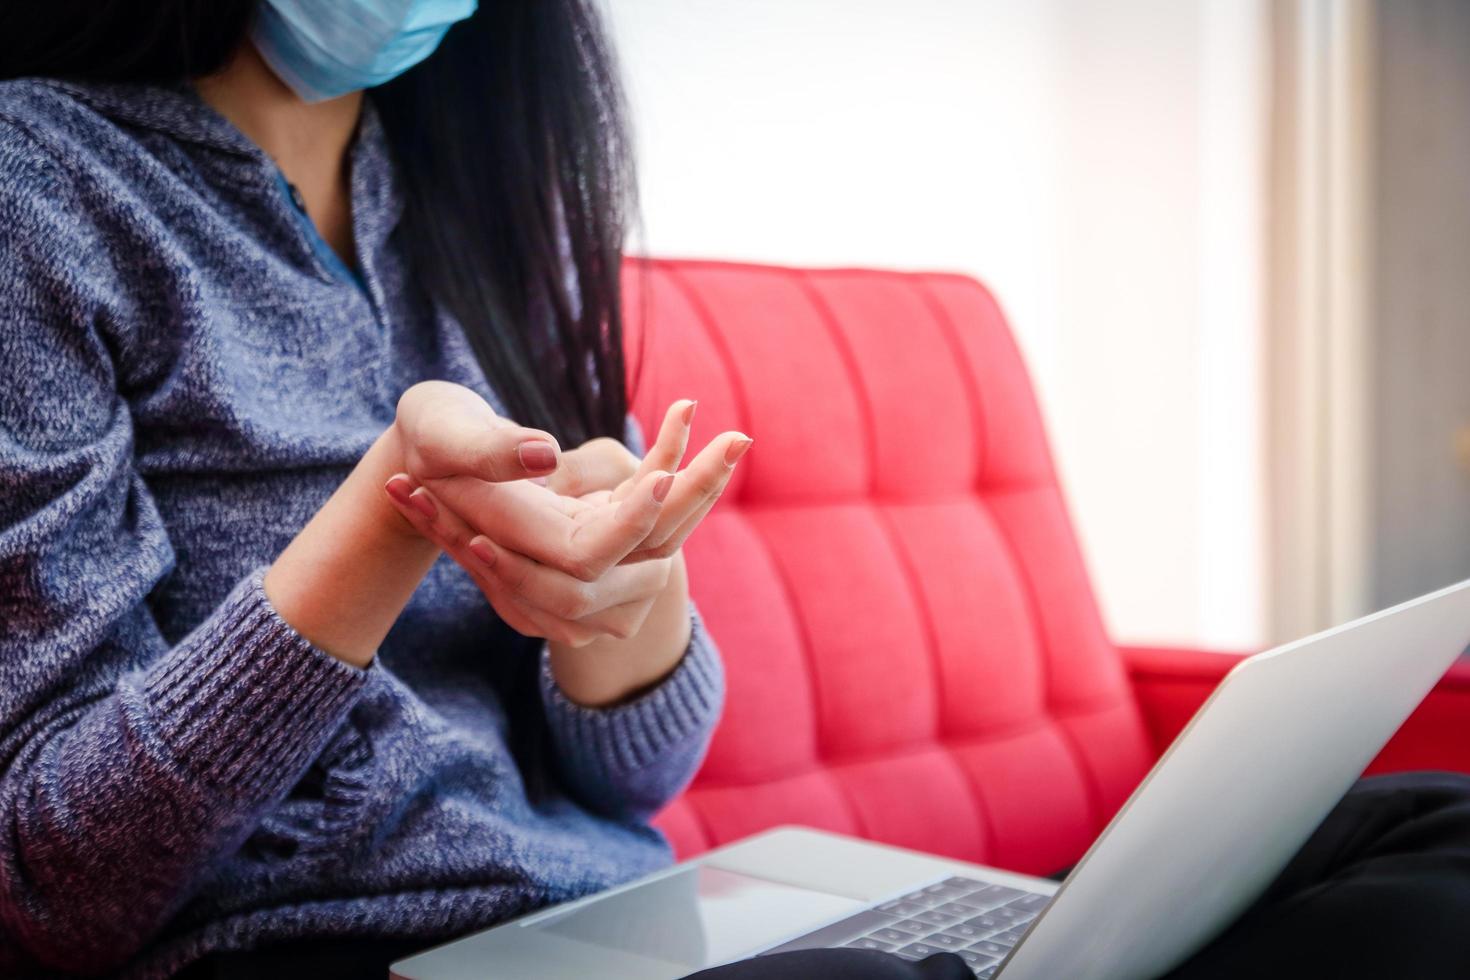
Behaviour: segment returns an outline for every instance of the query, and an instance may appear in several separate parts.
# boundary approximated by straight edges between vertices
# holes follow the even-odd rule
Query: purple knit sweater
[[[671,679],[635,703],[603,711],[578,708],[556,690],[539,644],[512,634],[453,562],[436,563],[367,671],[355,669],[315,649],[279,618],[261,591],[260,576],[392,419],[398,394],[417,381],[440,377],[493,396],[461,334],[409,279],[393,233],[401,206],[379,127],[369,107],[352,151],[351,194],[359,270],[352,274],[319,241],[271,160],[189,90],[24,81],[0,84],[0,975],[119,971],[128,976],[163,976],[206,953],[307,936],[445,937],[640,875],[669,861],[667,844],[645,821],[692,776],[719,710],[723,681],[717,654],[696,621],[693,644]]]

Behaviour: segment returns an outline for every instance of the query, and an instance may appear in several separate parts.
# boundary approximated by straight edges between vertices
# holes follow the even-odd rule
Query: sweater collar
[[[116,122],[156,131],[173,138],[252,158],[266,159],[264,152],[223,116],[202,100],[192,86],[185,83],[174,85],[156,85],[47,79],[45,83],[63,91]]]
[[[153,85],[48,79],[44,82],[57,88],[118,123],[154,131],[177,140],[213,149],[275,169],[275,162],[231,122],[201,98],[191,84]],[[403,206],[381,121],[371,99],[364,99],[362,113],[350,150],[353,211],[366,204],[369,213],[358,215],[359,228],[374,244],[386,238],[399,219]]]

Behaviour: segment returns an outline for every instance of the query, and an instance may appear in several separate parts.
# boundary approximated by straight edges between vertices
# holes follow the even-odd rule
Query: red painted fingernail
[[[393,499],[399,503],[405,505],[409,504],[412,487],[410,480],[402,475],[394,475],[385,484],[385,492]]]
[[[732,443],[727,449],[724,460],[727,466],[733,466],[746,453],[753,443],[753,439],[747,438],[743,438]]]
[[[668,495],[671,489],[675,479],[675,474],[667,474],[658,480],[654,486],[652,493],[653,499],[657,502],[662,503]]]
[[[436,518],[438,514],[437,507],[424,490],[420,489],[413,492],[409,498],[409,503],[422,513],[426,517],[432,520]]]
[[[690,402],[684,411],[683,416],[683,423],[687,426],[692,425],[692,421],[694,417],[698,402],[696,400]]]
[[[550,444],[544,441],[527,441],[518,446],[517,453],[521,463],[527,471],[535,473],[544,473],[555,469],[557,464],[556,451]]]
[[[485,539],[477,537],[469,543],[468,548],[479,561],[488,566],[494,565],[496,560],[495,552]]]

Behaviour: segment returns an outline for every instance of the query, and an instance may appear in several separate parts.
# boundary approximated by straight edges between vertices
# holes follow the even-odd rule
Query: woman
[[[693,773],[721,703],[719,658],[690,609],[680,546],[718,497],[751,440],[725,432],[681,469],[694,403],[672,405],[645,460],[626,449],[618,274],[629,171],[615,79],[597,22],[579,0],[347,0],[58,0],[0,6],[0,152],[0,612],[0,817],[0,973],[119,972],[134,976],[378,975],[395,955],[624,880],[668,861],[667,847],[646,821]],[[722,976],[969,976],[949,954],[919,964],[850,949],[731,966]],[[1460,834],[1463,787],[1448,781],[1434,804],[1420,785],[1403,798]],[[1285,901],[1365,854],[1361,839],[1279,888]],[[1419,836],[1416,853],[1448,854],[1443,835]],[[1419,827],[1417,815],[1392,813],[1391,828]]]
[[[46,970],[165,975],[207,955],[325,937],[397,938],[411,947],[624,880],[667,862],[667,846],[645,822],[693,773],[721,704],[721,666],[690,610],[679,545],[712,503],[750,440],[723,433],[677,474],[694,405],[677,403],[644,465],[619,444],[626,414],[617,289],[626,171],[607,59],[587,10],[578,2],[492,4],[462,24],[439,57],[405,73],[473,3],[270,3],[241,0],[69,2],[0,7],[0,77],[0,131],[0,390],[0,815],[0,975]],[[409,523],[438,498],[477,514],[484,537],[456,539],[451,563]],[[358,48],[313,49],[318,30],[340,32]],[[361,89],[401,74],[367,103]]]

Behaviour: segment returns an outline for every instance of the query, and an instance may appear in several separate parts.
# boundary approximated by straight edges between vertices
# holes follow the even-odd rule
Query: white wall
[[[653,254],[957,270],[980,276],[997,291],[1028,354],[1108,621],[1119,639],[1250,647],[1263,639],[1260,403],[1261,231],[1264,170],[1264,0],[605,0],[628,79],[640,154],[645,251]]]

